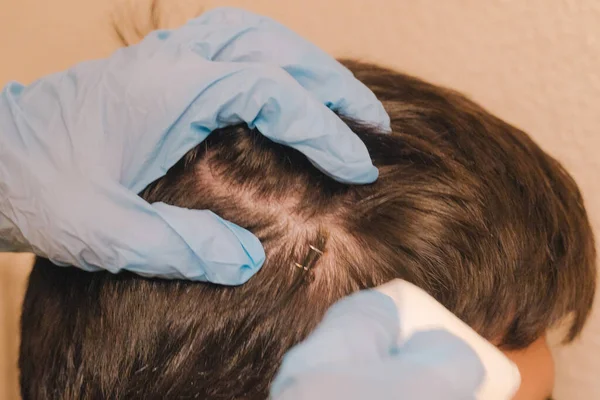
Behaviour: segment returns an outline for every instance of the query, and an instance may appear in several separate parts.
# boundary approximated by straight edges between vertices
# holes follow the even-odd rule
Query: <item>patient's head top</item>
[[[141,195],[150,202],[160,201],[183,207],[209,210],[255,233],[265,246],[266,261],[261,271],[244,286],[232,288],[189,282],[150,280],[128,274],[86,273],[73,269],[55,267],[44,261],[33,272],[24,308],[21,362],[24,398],[151,398],[204,398],[228,399],[263,398],[284,352],[307,335],[334,301],[356,290],[377,286],[396,277],[418,284],[487,339],[504,348],[522,349],[542,338],[549,327],[570,315],[569,341],[580,332],[590,309],[595,285],[594,242],[578,187],[556,160],[544,153],[527,135],[495,117],[461,95],[405,75],[366,64],[350,63],[349,67],[382,101],[390,116],[393,134],[384,134],[357,121],[346,121],[365,143],[381,176],[372,185],[350,186],[338,183],[319,172],[300,153],[276,144],[242,126],[217,131]]]

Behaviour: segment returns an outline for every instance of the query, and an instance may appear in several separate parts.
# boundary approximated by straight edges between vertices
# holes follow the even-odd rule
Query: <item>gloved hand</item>
[[[388,128],[390,120],[375,96],[338,62],[277,22],[237,9],[218,9],[205,14],[177,30],[153,32],[138,45],[118,50],[110,58],[82,63],[62,73],[52,74],[26,87],[14,82],[5,87],[0,98],[0,249],[6,251],[32,251],[61,265],[68,264],[92,271],[103,269],[115,272],[125,269],[143,275],[206,281],[234,285],[247,281],[264,262],[264,252],[257,238],[245,230],[209,212],[181,209],[162,204],[148,204],[135,194],[161,176],[185,154],[217,128],[245,122],[276,142],[286,144],[304,153],[319,168],[340,181],[359,183],[373,182],[378,176],[364,145],[330,109]]]
[[[271,397],[275,400],[325,399],[375,399],[380,400],[395,399],[410,400],[433,399],[471,399],[502,400],[511,399],[521,383],[517,367],[498,350],[421,289],[405,281],[395,280],[374,290],[359,292],[340,301],[330,309],[321,323],[307,339],[289,351],[271,388]]]

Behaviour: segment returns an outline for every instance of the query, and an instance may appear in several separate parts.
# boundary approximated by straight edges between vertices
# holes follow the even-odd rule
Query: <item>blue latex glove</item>
[[[275,400],[325,399],[375,399],[379,400],[466,399],[503,400],[512,398],[521,383],[518,368],[495,347],[484,339],[425,292],[408,282],[395,280],[375,290],[359,292],[340,301],[329,310],[324,319],[308,339],[288,352],[271,389],[271,397]]]
[[[375,96],[338,62],[283,26],[267,18],[236,9],[214,9],[177,30],[153,32],[138,45],[118,50],[110,58],[82,63],[66,71],[45,77],[27,87],[11,82],[3,90],[0,103],[0,251],[32,251],[61,265],[73,265],[91,271],[104,269],[115,272],[125,269],[142,275],[207,281],[223,284],[241,284],[251,277],[264,262],[264,252],[256,236],[208,211],[180,209],[160,203],[148,204],[135,194],[160,177],[184,155],[217,128],[245,122],[276,142],[286,144],[304,153],[319,168],[340,181],[358,183],[373,182],[378,176],[364,145],[330,109],[388,128],[389,118]]]

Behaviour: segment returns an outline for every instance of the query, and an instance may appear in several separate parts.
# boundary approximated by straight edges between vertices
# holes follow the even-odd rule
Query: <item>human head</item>
[[[336,182],[319,172],[300,153],[276,144],[242,126],[216,132],[140,195],[150,202],[160,201],[183,207],[210,210],[256,234],[265,247],[266,261],[261,271],[245,285],[232,288],[192,282],[151,280],[127,274],[87,273],[39,261],[32,274],[23,310],[20,366],[23,398],[210,398],[221,399],[264,398],[284,352],[307,335],[334,301],[355,291],[401,277],[420,286],[487,339],[506,350],[524,349],[544,338],[547,329],[570,315],[572,324],[566,340],[572,340],[581,331],[591,306],[595,285],[594,242],[578,187],[556,160],[544,153],[526,134],[495,117],[459,94],[399,73],[366,64],[348,62],[350,68],[382,101],[390,116],[393,134],[384,134],[358,121],[346,121],[365,143],[381,175],[372,185],[352,186]],[[295,267],[309,256],[311,244],[325,252],[309,271]]]

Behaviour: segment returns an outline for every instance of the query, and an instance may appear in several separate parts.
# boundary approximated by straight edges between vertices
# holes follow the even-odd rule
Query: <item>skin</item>
[[[521,385],[516,395],[512,400],[543,400],[550,399],[554,384],[554,361],[547,342],[546,338],[542,337],[525,349],[512,351],[502,351],[506,356],[516,364],[519,369],[521,376]]]

